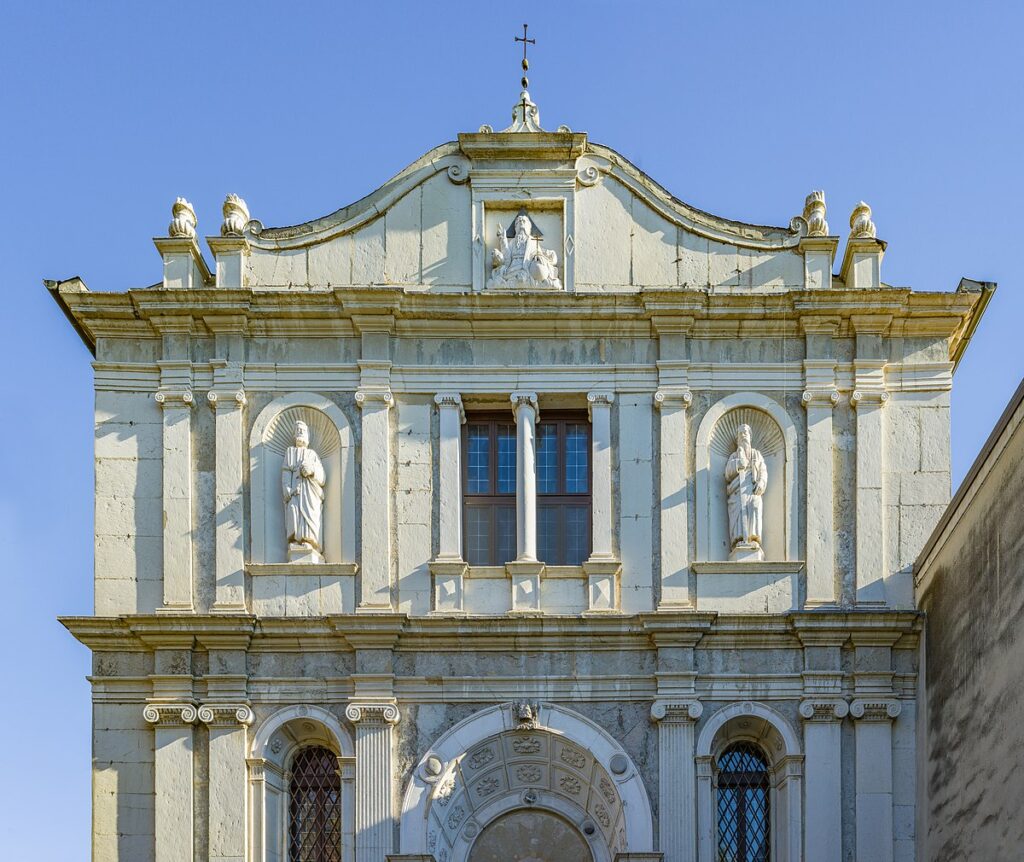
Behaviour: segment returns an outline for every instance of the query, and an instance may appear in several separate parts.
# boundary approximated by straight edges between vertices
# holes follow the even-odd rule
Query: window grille
[[[340,779],[336,754],[323,747],[307,747],[299,750],[293,762],[289,789],[289,862],[341,862],[341,830]]]
[[[743,742],[731,746],[718,758],[717,785],[718,862],[770,862],[770,774],[765,756],[759,747],[751,743]]]

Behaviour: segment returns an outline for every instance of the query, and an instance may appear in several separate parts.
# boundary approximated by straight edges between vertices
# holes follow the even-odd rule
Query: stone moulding
[[[266,564],[248,563],[245,568],[247,573],[252,577],[269,576],[330,576],[353,577],[358,573],[358,563],[319,563],[313,564],[291,563],[270,563]]]

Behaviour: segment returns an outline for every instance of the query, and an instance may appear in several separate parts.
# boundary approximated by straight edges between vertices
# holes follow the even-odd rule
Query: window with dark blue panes
[[[464,543],[465,560],[472,566],[501,565],[516,558],[516,427],[510,414],[498,416],[477,415],[469,417],[463,431]]]
[[[543,414],[537,426],[536,445],[537,495],[537,551],[539,559],[549,565],[581,565],[591,554],[591,428],[586,413]]]

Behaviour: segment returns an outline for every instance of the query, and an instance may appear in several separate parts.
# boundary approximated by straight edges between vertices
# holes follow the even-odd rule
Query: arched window
[[[289,789],[289,845],[288,862],[342,862],[342,844],[341,786],[337,756],[330,749],[320,746],[310,746],[299,749],[293,761]]]
[[[729,746],[717,759],[717,837],[719,862],[770,862],[770,775],[767,760],[761,748],[751,742],[740,742]]]

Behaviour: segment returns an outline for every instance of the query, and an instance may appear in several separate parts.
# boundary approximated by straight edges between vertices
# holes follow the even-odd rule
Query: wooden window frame
[[[498,493],[498,425],[510,425],[517,436],[516,419],[507,413],[490,412],[468,413],[461,434],[461,482],[463,517],[463,555],[469,561],[468,542],[468,510],[472,508],[489,508],[489,543],[486,563],[475,562],[471,565],[504,565],[506,561],[498,560],[496,512],[497,508],[511,508],[515,517],[517,495],[514,487],[511,493]],[[490,492],[486,494],[469,492],[469,429],[471,425],[487,425],[489,430],[490,457],[488,466]]]
[[[542,560],[549,565],[579,565],[583,563],[565,563],[566,549],[565,512],[569,509],[586,509],[586,539],[584,559],[592,552],[593,514],[593,431],[587,411],[563,411],[546,411],[538,421],[537,440],[540,436],[539,427],[546,424],[556,424],[556,457],[558,490],[553,493],[541,493],[538,480],[537,502],[538,520],[541,506],[560,508],[562,529],[557,533],[557,552],[555,560]],[[566,491],[566,426],[570,424],[581,424],[587,428],[587,491],[583,493],[570,493]],[[539,546],[539,526],[538,522],[538,542]]]
[[[556,559],[541,561],[551,565],[561,565],[566,557],[565,511],[569,509],[584,509],[586,513],[586,550],[584,558],[588,557],[592,549],[593,513],[593,433],[590,420],[586,411],[546,411],[537,422],[536,446],[540,426],[556,424],[556,454],[558,490],[554,493],[540,493],[538,481],[537,502],[538,515],[541,507],[558,508],[563,528],[558,533]],[[500,566],[510,561],[498,559],[496,512],[498,508],[516,509],[517,493],[498,493],[498,427],[502,425],[511,426],[518,442],[518,430],[515,418],[501,412],[468,413],[461,435],[462,456],[461,461],[461,481],[463,516],[463,551],[465,558],[469,560],[468,541],[469,508],[489,508],[489,543],[486,563],[471,563],[471,565],[489,565]],[[566,427],[570,424],[581,424],[587,428],[587,492],[566,492]],[[487,425],[490,445],[489,472],[489,494],[473,493],[469,492],[469,430],[471,425]]]

